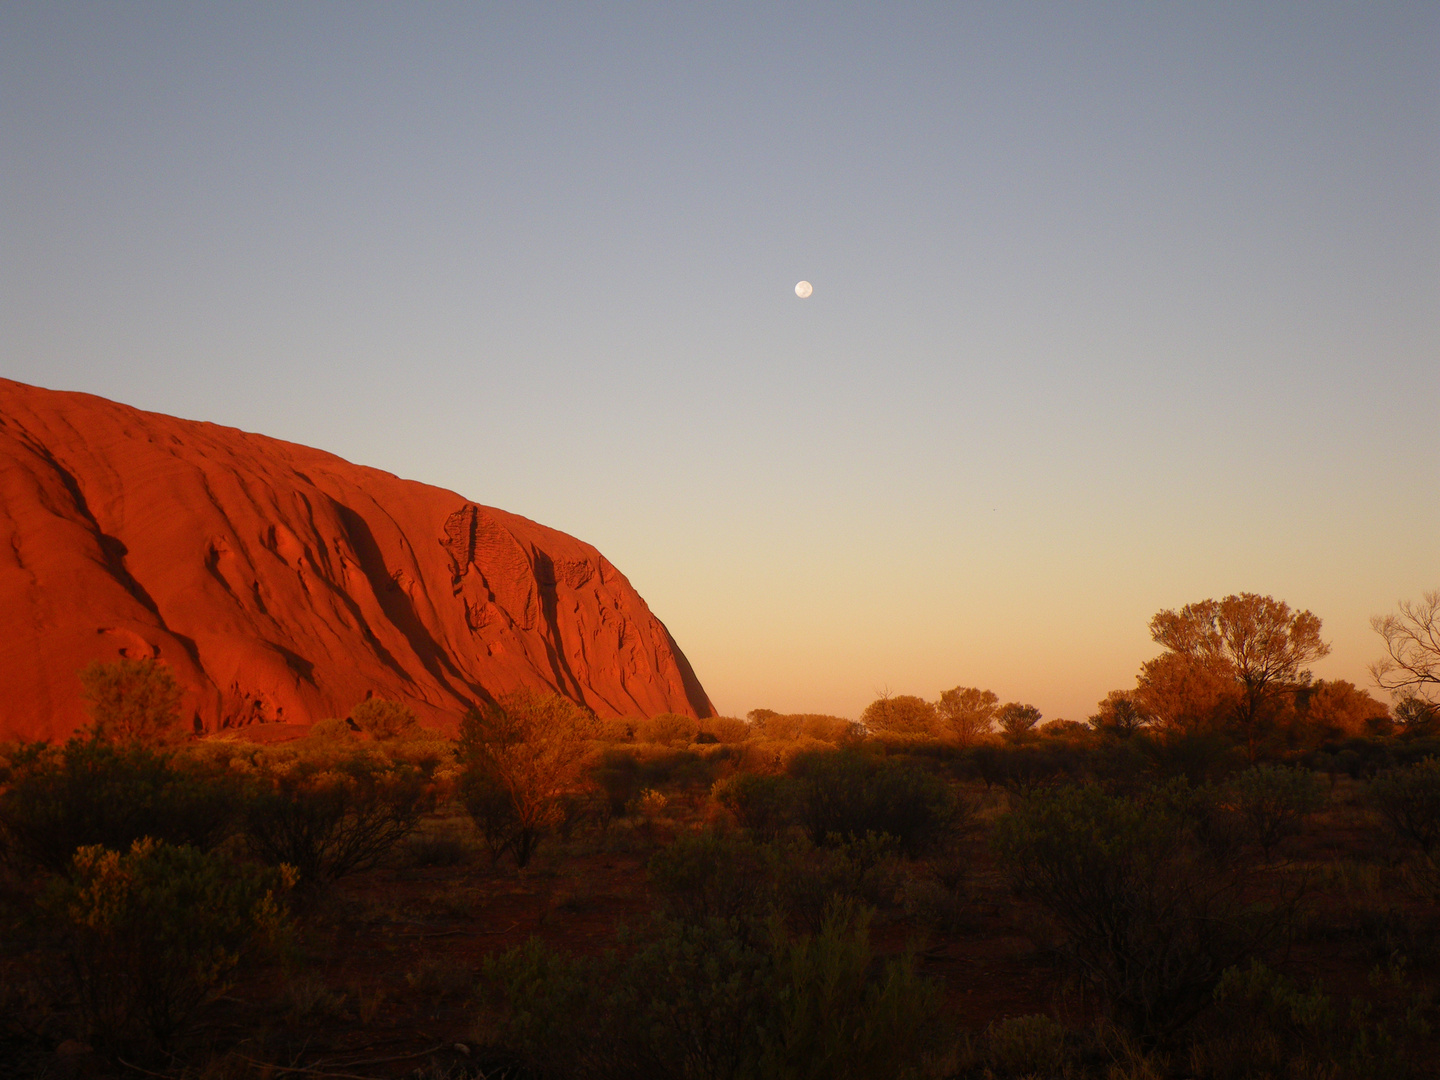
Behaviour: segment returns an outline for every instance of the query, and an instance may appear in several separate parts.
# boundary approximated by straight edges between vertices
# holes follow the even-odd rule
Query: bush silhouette
[[[97,739],[120,742],[162,743],[172,741],[182,735],[180,708],[183,692],[167,665],[153,659],[122,659],[112,662],[94,661],[79,673],[92,721],[91,731]]]
[[[759,839],[769,839],[778,835],[795,821],[798,797],[798,785],[791,777],[742,772],[717,783],[713,790],[715,798],[735,815],[738,822]]]
[[[91,1041],[105,1052],[150,1057],[171,1044],[201,1006],[221,993],[259,938],[279,932],[285,919],[277,897],[288,886],[284,875],[238,865],[218,854],[146,840],[136,841],[124,854],[97,846],[81,848],[75,855],[70,874],[51,889],[40,905],[44,920],[59,939]]]
[[[1419,849],[1413,868],[1418,885],[1433,895],[1440,896],[1440,759],[1429,757],[1419,763],[1381,773],[1369,785],[1369,798],[1391,830],[1398,836]]]
[[[135,743],[115,745],[91,739],[73,738],[61,748],[30,746],[13,761],[14,780],[0,797],[0,831],[10,852],[21,860],[54,872],[65,872],[78,848],[95,845],[126,851],[133,842],[144,837],[208,850],[230,830],[239,805],[234,782],[172,752]]]
[[[1242,820],[1247,840],[1261,850],[1266,861],[1270,861],[1275,851],[1284,840],[1298,833],[1305,819],[1319,809],[1323,798],[1314,774],[1309,769],[1257,764],[1237,774],[1226,783],[1227,802]]]
[[[795,760],[791,770],[797,781],[798,819],[815,845],[825,843],[832,837],[858,839],[872,833],[892,836],[907,852],[918,853],[938,841],[953,825],[961,807],[943,780],[918,766],[891,760],[877,760],[853,748],[802,755]]]
[[[421,770],[403,763],[393,763],[361,753],[337,760],[301,759],[285,767],[264,770],[258,777],[245,807],[244,830],[252,849],[265,863],[295,867],[301,883],[313,886],[373,867],[391,848],[411,833],[431,803],[432,788]]]
[[[598,958],[569,957],[536,940],[487,961],[485,973],[498,1013],[494,1037],[542,1076],[574,1078],[668,1078],[757,1077],[856,1080],[901,1076],[925,1048],[920,1036],[937,1009],[934,986],[919,977],[909,956],[877,966],[868,940],[868,913],[851,903],[835,903],[814,935],[792,935],[777,921],[658,919],[623,951]]]
[[[1062,932],[1067,953],[1085,980],[1096,988],[1115,1021],[1143,1037],[1161,1036],[1185,1024],[1206,1007],[1223,972],[1261,946],[1285,924],[1286,909],[1252,910],[1244,900],[1250,868],[1231,853],[1199,844],[1187,813],[1188,793],[1182,786],[1154,790],[1142,799],[1111,795],[1094,784],[1031,790],[997,823],[992,842],[1018,891],[1042,904]]]

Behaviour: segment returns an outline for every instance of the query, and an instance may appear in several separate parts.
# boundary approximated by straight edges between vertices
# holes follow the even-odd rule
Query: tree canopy
[[[1184,661],[1185,667],[1211,677],[1228,674],[1239,693],[1232,710],[1233,719],[1253,761],[1268,707],[1280,692],[1310,680],[1305,665],[1330,653],[1330,646],[1320,638],[1321,619],[1308,610],[1295,612],[1285,602],[1250,592],[1188,604],[1179,611],[1162,610],[1149,622],[1153,640]]]

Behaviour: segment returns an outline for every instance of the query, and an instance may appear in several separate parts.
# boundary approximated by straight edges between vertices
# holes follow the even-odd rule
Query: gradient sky
[[[1319,614],[1335,652],[1315,672],[1364,684],[1380,645],[1367,620],[1440,581],[1440,4],[463,4],[27,4],[0,6],[0,375],[306,443],[530,517],[593,542],[628,576],[683,647],[721,712],[812,709],[854,716],[880,691],[923,694],[974,684],[1077,720],[1156,652],[1145,626],[1156,610],[1240,590],[1271,594]]]

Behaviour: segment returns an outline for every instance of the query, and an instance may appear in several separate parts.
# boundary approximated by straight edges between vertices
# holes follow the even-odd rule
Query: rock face
[[[606,716],[714,713],[687,659],[627,580],[596,549],[565,534],[446,491],[353,464],[321,451],[231,429],[137,410],[90,395],[54,392],[0,379],[0,738],[62,738],[86,722],[77,671],[93,659],[160,657],[187,688],[187,715],[201,731],[264,723],[305,724],[345,712],[370,693],[409,704],[426,724],[452,730],[469,704],[524,686],[555,690]]]

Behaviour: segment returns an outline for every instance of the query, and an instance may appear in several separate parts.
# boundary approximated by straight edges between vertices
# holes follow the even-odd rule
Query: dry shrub
[[[700,733],[712,735],[719,744],[731,744],[744,742],[755,734],[750,725],[744,720],[732,717],[711,717],[700,722]]]
[[[701,730],[701,722],[694,718],[671,713],[667,713],[641,720],[636,727],[635,736],[636,741],[660,744],[667,746],[692,743]]]

